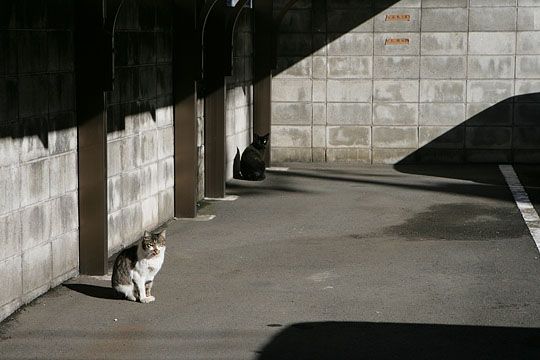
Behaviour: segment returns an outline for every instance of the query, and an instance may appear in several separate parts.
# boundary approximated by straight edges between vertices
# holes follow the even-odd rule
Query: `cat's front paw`
[[[153,296],[150,296],[140,299],[141,303],[147,303],[155,301],[155,297]]]

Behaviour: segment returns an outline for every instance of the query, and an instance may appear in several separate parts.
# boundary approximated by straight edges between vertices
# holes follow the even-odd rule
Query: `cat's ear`
[[[160,237],[164,239],[166,238],[166,229],[164,229],[158,233],[156,234]]]
[[[143,239],[145,239],[146,240],[151,238],[151,233],[146,230],[144,232]]]
[[[260,137],[257,133],[254,133],[254,140],[258,140]]]

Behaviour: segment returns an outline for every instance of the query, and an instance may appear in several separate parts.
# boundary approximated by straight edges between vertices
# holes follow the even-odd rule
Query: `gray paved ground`
[[[0,326],[0,358],[13,359],[151,359],[263,359],[512,358],[540,358],[540,257],[497,166],[442,166],[356,167],[310,167],[297,165],[284,173],[270,173],[264,183],[232,182],[227,192],[241,196],[237,201],[212,203],[202,210],[215,213],[217,218],[209,222],[178,221],[171,223],[165,264],[155,283],[156,303],[141,304],[111,299],[108,281],[81,277],[72,281],[70,286],[55,289]],[[534,188],[539,181],[532,169],[526,174],[528,186]]]

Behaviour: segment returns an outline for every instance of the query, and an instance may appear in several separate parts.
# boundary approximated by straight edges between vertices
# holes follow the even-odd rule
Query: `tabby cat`
[[[265,173],[266,165],[264,161],[264,152],[269,138],[269,134],[261,136],[255,133],[254,136],[254,140],[244,151],[240,160],[240,153],[238,149],[234,160],[233,169],[233,177],[236,179],[254,181],[260,181],[265,179]]]
[[[124,249],[117,257],[114,264],[112,276],[112,287],[119,293],[124,295],[126,299],[133,301],[139,300],[142,304],[154,301],[155,297],[151,295],[151,291],[154,278],[161,268],[164,260],[165,249],[166,229],[156,233],[152,233],[145,231],[143,238],[134,246]]]

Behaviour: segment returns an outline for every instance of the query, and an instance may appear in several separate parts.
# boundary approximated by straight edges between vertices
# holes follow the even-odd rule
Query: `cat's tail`
[[[234,159],[233,166],[233,178],[236,179],[243,180],[243,177],[241,173],[240,158],[240,153],[238,148],[237,147],[237,152]]]

